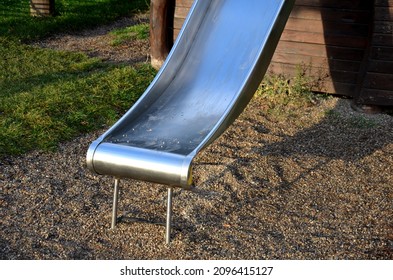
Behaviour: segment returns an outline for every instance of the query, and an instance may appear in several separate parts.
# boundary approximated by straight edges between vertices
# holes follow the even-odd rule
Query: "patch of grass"
[[[67,32],[84,29],[110,22],[119,17],[149,10],[149,0],[55,0],[55,17],[30,17],[29,0],[1,0],[0,5],[0,157],[12,154],[20,154],[33,149],[53,150],[59,142],[112,123],[129,108],[147,87],[155,75],[155,71],[148,65],[130,66],[110,66],[97,59],[92,59],[81,53],[62,52],[28,46],[23,43],[39,39],[57,32]]]
[[[342,114],[334,109],[332,109],[325,112],[325,115],[332,124],[337,124],[338,122],[341,126],[345,126],[349,128],[358,129],[371,129],[376,127],[380,125],[379,124],[378,121],[372,118],[372,116],[362,115],[350,115],[352,114],[346,115]]]
[[[341,119],[341,114],[335,110],[334,109],[330,109],[325,112],[325,116],[330,119],[333,120],[337,120]]]
[[[352,116],[348,121],[351,127],[362,129],[372,128],[376,127],[378,125],[377,122],[371,119],[367,118],[363,116]]]
[[[34,149],[53,150],[59,142],[69,139],[81,133],[93,130],[112,123],[132,105],[147,87],[155,75],[155,71],[148,65],[141,65],[136,67],[126,66],[110,66],[79,53],[61,52],[21,45],[13,41],[0,39],[0,52],[2,56],[0,63],[0,157],[5,155],[22,153]]]
[[[113,46],[117,46],[125,43],[131,40],[135,40],[136,39],[140,40],[144,40],[149,38],[149,24],[138,24],[140,25],[136,25],[119,29],[112,31],[110,34],[114,37],[111,43]]]
[[[145,0],[55,0],[55,16],[42,18],[30,16],[29,5],[29,0],[2,0],[0,3],[0,36],[18,40],[25,42],[38,39],[49,35],[55,32],[73,31],[88,28],[109,22],[119,17],[129,15],[136,12],[143,11],[147,11],[149,7],[149,1]]]

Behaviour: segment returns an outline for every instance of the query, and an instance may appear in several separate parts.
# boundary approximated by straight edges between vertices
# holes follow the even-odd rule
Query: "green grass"
[[[137,100],[147,87],[156,73],[148,64],[142,64],[137,66],[109,65],[97,59],[90,58],[81,53],[57,51],[30,46],[23,43],[61,31],[71,31],[97,25],[108,22],[120,16],[148,8],[148,0],[56,0],[57,16],[49,18],[33,18],[29,16],[28,0],[3,0],[0,5],[0,156],[21,154],[34,149],[47,150],[54,150],[60,142],[70,139],[78,135],[113,123]]]
[[[345,116],[334,110],[328,110],[325,114],[326,116],[332,124],[337,123],[345,124],[347,127],[357,129],[369,129],[373,128],[378,127],[379,123],[374,119],[368,117],[370,116],[357,115],[349,116]]]
[[[128,15],[140,11],[147,11],[149,4],[149,0],[55,0],[55,16],[51,17],[41,18],[31,17],[29,11],[29,0],[2,0],[0,3],[0,36],[20,40],[24,42],[38,39],[49,35],[55,32],[69,31],[73,31],[91,27],[110,22],[119,17]]]
[[[34,149],[53,150],[59,142],[85,132],[113,123],[131,104],[137,100],[153,78],[155,73],[153,69],[147,65],[141,65],[137,67],[125,66],[108,66],[95,59],[91,59],[80,53],[61,52],[41,49],[0,40],[0,52],[5,54],[5,59],[0,61],[0,156],[8,154],[19,154]]]
[[[111,43],[113,46],[117,46],[126,43],[131,40],[139,39],[140,40],[144,40],[149,38],[149,24],[138,24],[140,25],[136,25],[119,29],[115,30],[111,32],[112,36],[114,37]]]

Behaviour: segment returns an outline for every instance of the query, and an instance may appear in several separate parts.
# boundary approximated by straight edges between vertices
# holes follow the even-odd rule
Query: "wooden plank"
[[[174,13],[175,18],[183,19],[183,20],[187,17],[189,10],[189,8],[185,7],[176,7],[175,10],[175,15]]]
[[[375,6],[386,7],[390,7],[388,6],[392,7],[393,5],[393,0],[375,0],[374,3],[375,1]]]
[[[372,37],[372,42],[373,46],[378,46],[393,47],[393,37],[392,35],[378,34],[374,34]]]
[[[180,30],[184,22],[184,20],[183,19],[175,18],[174,19],[173,27],[176,31],[176,29]]]
[[[359,103],[364,104],[374,105],[389,106],[393,106],[393,92],[390,90],[385,90],[367,89],[363,89],[361,95],[358,100]]]
[[[368,24],[371,13],[371,10],[360,10],[354,11],[342,10],[338,10],[334,8],[317,7],[301,6],[297,6],[295,5],[290,15],[291,18],[318,20],[330,21],[346,23],[357,24]]]
[[[294,55],[286,53],[275,52],[275,53],[272,59],[273,62],[285,63],[289,64],[298,65],[305,64],[303,65],[308,65],[312,67],[317,67],[326,69],[330,69],[336,71],[345,71],[358,72],[360,68],[360,62],[351,61],[345,60],[329,59],[326,57],[318,57],[307,55]]]
[[[371,50],[370,59],[378,60],[393,61],[393,48],[391,47],[385,47],[379,46],[381,47],[372,47]]]
[[[393,7],[375,7],[374,12],[374,16],[376,20],[381,21],[391,21],[393,16]]]
[[[393,74],[375,73],[368,72],[363,83],[363,87],[366,89],[389,90],[392,91],[393,87]]]
[[[368,64],[367,71],[377,73],[393,73],[393,61],[375,60],[370,59],[368,62]]]
[[[393,21],[374,21],[374,33],[381,34],[393,34]]]
[[[328,8],[332,8],[350,10],[354,11],[357,10],[364,10],[373,6],[373,2],[369,0],[344,0],[346,1],[340,0],[296,0],[296,1],[295,5],[304,6],[323,7]]]
[[[37,5],[50,6],[54,4],[54,1],[52,0],[30,0],[30,4],[33,5]]]
[[[333,46],[328,46],[316,44],[304,44],[300,42],[296,42],[280,41],[277,47],[276,52],[285,53],[296,55],[309,55],[319,57],[327,57],[330,59],[334,59],[354,61],[362,61],[364,53],[364,50],[360,49],[348,48]]]
[[[311,77],[313,77],[319,79],[328,79],[329,75],[330,77],[329,70],[325,68],[312,67],[308,67],[307,65],[302,66],[301,64],[295,64],[283,63],[272,61],[269,66],[270,71],[271,71],[275,73],[282,73],[290,78],[291,77],[293,77],[297,75],[299,71],[305,72]],[[285,73],[282,72],[285,70]]]
[[[39,10],[41,12],[49,12],[51,7],[50,6],[48,3],[43,3],[37,4],[35,3],[32,7],[32,9]]]
[[[327,22],[320,20],[314,20],[294,18],[289,18],[285,27],[288,30],[292,30],[319,33],[326,33],[342,35],[355,36],[367,36],[368,32],[368,25],[364,24],[352,24],[336,22]]]
[[[367,38],[363,37],[352,36],[338,35],[318,33],[307,32],[291,30],[285,29],[281,36],[281,40],[305,43],[318,44],[322,44],[340,46],[345,47],[356,48],[360,48],[364,49],[367,45]]]
[[[317,57],[302,55],[294,55],[286,53],[275,52],[271,61],[277,63],[293,65],[307,65],[311,67],[315,67],[315,65],[318,65],[318,67],[324,69],[328,72],[329,68],[328,59],[324,57]]]
[[[176,0],[176,6],[183,7],[185,7],[190,8],[192,5],[194,1],[192,0]]]

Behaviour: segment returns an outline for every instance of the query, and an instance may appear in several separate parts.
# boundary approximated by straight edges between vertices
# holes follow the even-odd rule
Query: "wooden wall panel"
[[[393,105],[393,0],[375,0],[374,19],[373,31],[370,37],[370,44],[368,54],[364,64],[364,72],[355,97],[357,102],[361,104],[389,105]]]
[[[297,0],[275,53],[269,70],[276,72],[275,62],[285,63],[281,74],[292,74],[289,69],[293,69],[302,65],[311,69],[308,73],[315,79],[320,81],[320,85],[313,90],[350,96],[355,96],[356,86],[367,46],[370,26],[371,12],[371,0],[366,6],[365,1],[349,1]],[[288,58],[286,62],[282,60],[283,56]]]
[[[388,92],[393,93],[393,25],[393,0],[297,0],[280,40],[268,71],[275,73],[289,75],[295,75],[300,66],[307,68],[308,74],[320,80],[320,85],[315,90],[358,98],[359,102],[378,104],[386,97],[389,102],[393,102]],[[174,38],[176,38],[192,4],[193,0],[176,0],[174,24]],[[370,94],[375,96],[370,98]]]

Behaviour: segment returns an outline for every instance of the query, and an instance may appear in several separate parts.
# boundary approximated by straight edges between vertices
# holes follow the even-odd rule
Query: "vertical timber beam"
[[[172,41],[174,39],[170,35],[169,23],[173,17],[172,13],[174,6],[174,0],[150,0],[150,41],[151,49],[150,53],[151,59],[151,64],[155,69],[159,69],[162,65],[166,58],[170,50]]]

